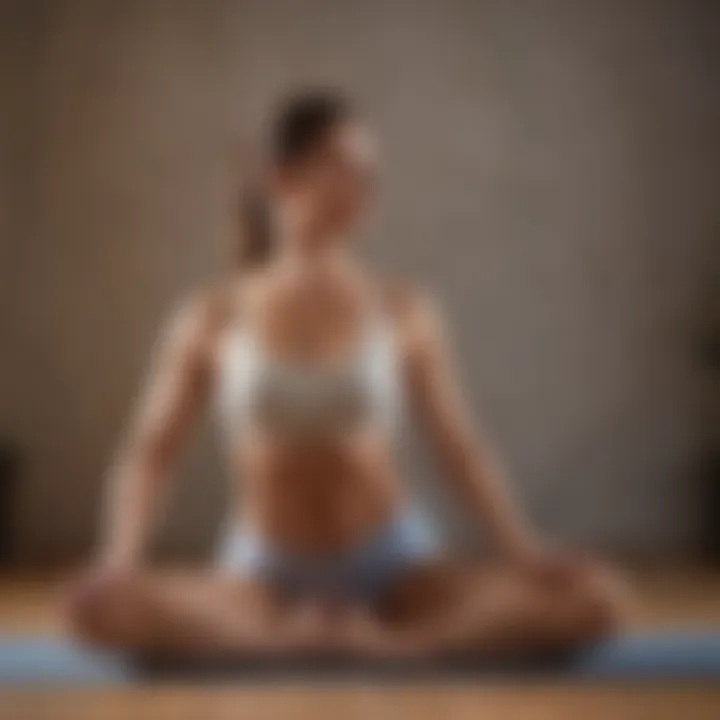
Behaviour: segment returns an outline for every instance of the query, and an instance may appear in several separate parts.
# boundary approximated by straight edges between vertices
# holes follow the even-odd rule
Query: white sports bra
[[[252,333],[238,325],[230,330],[221,352],[218,385],[218,401],[221,420],[230,434],[250,425],[258,425],[271,431],[293,436],[323,436],[368,426],[391,432],[399,419],[401,385],[396,347],[389,323],[378,317],[367,324],[356,349],[342,364],[326,369],[318,369],[282,362],[269,355]]]

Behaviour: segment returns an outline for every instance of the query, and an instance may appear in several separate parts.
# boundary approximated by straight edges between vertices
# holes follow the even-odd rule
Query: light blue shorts
[[[358,600],[371,603],[376,602],[410,570],[437,560],[442,554],[441,542],[430,523],[418,510],[411,509],[403,511],[368,540],[352,549],[334,555],[317,557],[296,556],[272,547],[266,540],[251,532],[237,528],[228,533],[221,546],[218,561],[221,570],[234,575],[257,577],[266,580],[292,595],[322,596],[342,600]]]

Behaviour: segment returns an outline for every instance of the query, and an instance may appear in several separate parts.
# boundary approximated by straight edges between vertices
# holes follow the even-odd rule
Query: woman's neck
[[[304,238],[296,236],[287,236],[279,244],[276,261],[278,265],[286,270],[307,272],[319,276],[342,274],[352,271],[357,271],[358,265],[356,258],[348,251],[346,242],[336,237],[332,238]]]

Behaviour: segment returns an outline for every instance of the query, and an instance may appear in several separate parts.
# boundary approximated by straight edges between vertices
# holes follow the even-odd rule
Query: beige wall
[[[12,60],[7,104],[14,112],[5,132],[7,196],[13,198],[0,258],[2,362],[0,424],[26,451],[18,532],[27,558],[69,552],[86,546],[93,533],[103,471],[148,355],[159,322],[176,300],[220,266],[231,229],[230,208],[239,142],[277,92],[301,82],[336,81],[364,100],[381,133],[386,152],[385,198],[378,230],[368,249],[386,267],[435,286],[454,324],[469,396],[510,460],[520,491],[538,520],[560,533],[611,546],[660,552],[688,548],[696,534],[699,499],[694,469],[701,435],[695,403],[703,389],[693,353],[706,272],[718,242],[718,80],[712,2],[372,0],[100,2],[5,3],[4,53]],[[185,468],[169,535],[180,547],[200,547],[207,541],[222,504],[222,472],[207,432]],[[433,485],[427,463],[411,453],[412,474],[421,489]]]

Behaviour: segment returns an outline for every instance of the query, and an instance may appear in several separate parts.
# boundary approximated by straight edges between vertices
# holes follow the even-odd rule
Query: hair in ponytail
[[[271,210],[269,206],[269,199],[260,185],[256,184],[249,187],[244,190],[240,200],[241,232],[238,255],[238,261],[243,268],[251,268],[259,266],[267,262],[272,254]]]
[[[285,100],[272,120],[268,141],[267,162],[277,167],[286,168],[303,161],[316,150],[331,131],[354,115],[353,105],[341,94],[332,90],[313,90],[294,94]],[[238,258],[242,268],[255,268],[268,262],[273,253],[272,215],[269,196],[260,182],[245,187],[240,199],[241,234]]]

